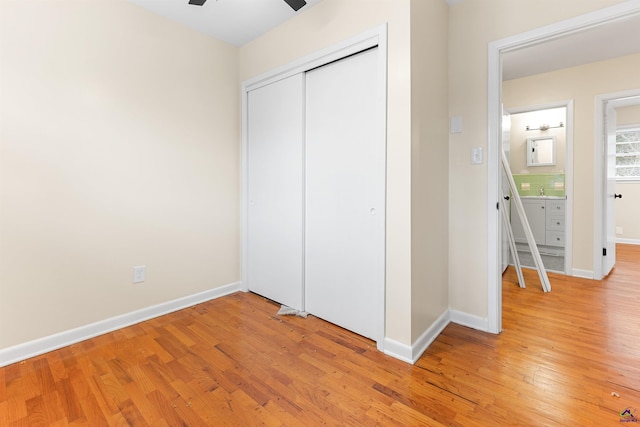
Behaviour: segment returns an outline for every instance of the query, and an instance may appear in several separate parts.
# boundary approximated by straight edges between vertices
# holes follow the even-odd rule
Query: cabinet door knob
[[[614,194],[614,199],[617,198],[622,198],[622,194]]]

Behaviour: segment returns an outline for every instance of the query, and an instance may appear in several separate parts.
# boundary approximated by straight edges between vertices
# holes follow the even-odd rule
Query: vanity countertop
[[[521,199],[531,199],[550,200],[565,200],[567,196],[548,196],[544,195],[546,196],[520,196]]]

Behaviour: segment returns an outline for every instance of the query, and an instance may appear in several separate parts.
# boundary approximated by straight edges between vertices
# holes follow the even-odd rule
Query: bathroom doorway
[[[503,86],[503,97],[505,101],[505,108],[511,115],[510,149],[508,157],[511,170],[539,251],[546,270],[563,274],[571,271],[571,215],[572,209],[569,205],[573,199],[568,196],[572,193],[573,136],[572,112],[574,102],[566,101],[552,104],[522,107],[510,106],[520,101],[510,95],[508,81]],[[535,264],[524,234],[524,229],[517,214],[514,209],[510,214],[512,228],[521,265],[525,268],[535,268]]]

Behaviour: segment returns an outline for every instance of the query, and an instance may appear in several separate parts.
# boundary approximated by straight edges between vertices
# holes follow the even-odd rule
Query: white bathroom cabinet
[[[565,200],[561,199],[555,199],[528,197],[521,200],[534,237],[536,244],[541,245],[564,248],[565,242]],[[516,209],[512,208],[511,217],[511,223],[515,241],[519,243],[527,243],[523,227]]]

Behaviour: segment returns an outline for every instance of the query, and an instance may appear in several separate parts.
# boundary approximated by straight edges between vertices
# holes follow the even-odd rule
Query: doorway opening
[[[616,160],[616,149],[615,145],[617,125],[617,109],[629,106],[640,105],[640,89],[626,91],[596,96],[596,137],[594,147],[594,153],[603,153],[595,156],[594,171],[595,183],[600,182],[602,191],[595,193],[594,202],[594,279],[601,279],[609,273],[615,264],[616,254],[616,221],[615,208],[618,198],[623,196],[617,192]]]
[[[498,333],[502,330],[502,304],[501,287],[502,281],[501,244],[501,213],[495,208],[501,196],[500,162],[502,146],[500,138],[502,131],[502,58],[504,54],[543,44],[550,41],[564,39],[572,35],[640,16],[640,4],[636,2],[626,2],[621,4],[497,41],[489,43],[488,56],[488,155],[487,227],[488,231],[487,248],[489,256],[488,261],[488,310],[487,323],[489,332]],[[600,208],[603,194],[602,181],[594,181],[594,199]],[[594,248],[602,237],[595,232],[594,236]],[[594,217],[598,210],[594,206]],[[597,164],[595,171],[598,172]]]
[[[572,275],[572,227],[573,199],[573,101],[562,102],[524,107],[504,107],[510,115],[511,126],[508,157],[516,185],[526,210],[532,210],[529,220],[545,269],[553,272]],[[516,213],[512,212],[511,223],[521,264],[526,268],[536,268],[524,236],[524,232]],[[537,154],[531,143],[549,142],[549,151],[554,161],[543,164],[531,162],[531,156]]]

